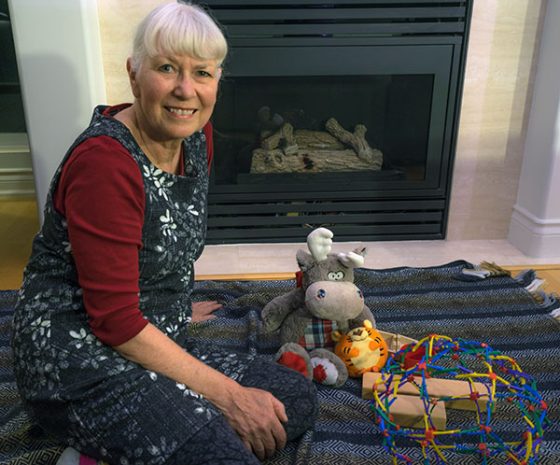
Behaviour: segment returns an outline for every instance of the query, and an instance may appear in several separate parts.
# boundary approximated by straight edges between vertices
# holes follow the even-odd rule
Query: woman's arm
[[[192,356],[152,324],[148,325],[134,337],[126,342],[114,347],[122,356],[139,364],[145,368],[159,373],[187,386],[205,397],[220,410],[248,448],[254,452],[261,460],[271,456],[276,450],[284,447],[286,442],[286,434],[282,425],[287,419],[283,404],[270,393],[256,388],[246,388]]]
[[[66,218],[69,243],[76,268],[80,287],[83,292],[84,307],[88,315],[88,322],[94,334],[104,343],[113,346],[124,342],[138,333],[148,323],[139,308],[139,251],[142,246],[142,229],[144,221],[145,197],[142,175],[136,162],[120,143],[108,136],[101,136],[86,140],[76,148],[65,163],[54,196],[54,208]]]

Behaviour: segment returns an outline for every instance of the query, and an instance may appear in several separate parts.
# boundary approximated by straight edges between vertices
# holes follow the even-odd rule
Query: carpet
[[[536,274],[529,269],[515,277],[493,276],[477,279],[462,272],[466,269],[473,269],[473,265],[462,260],[440,266],[426,268],[356,269],[355,279],[376,318],[379,329],[419,339],[434,333],[484,342],[514,358],[525,371],[536,379],[538,388],[548,405],[548,423],[537,463],[543,465],[558,465],[560,461],[560,325],[550,314],[560,309],[558,299],[535,289]],[[350,380],[340,390],[319,386],[320,413],[314,429],[266,462],[270,465],[304,464],[315,465],[327,463],[365,465],[393,463],[382,445],[382,436],[375,422],[370,403],[361,399],[360,380]],[[278,335],[263,333],[260,318],[260,308],[275,296],[293,289],[294,280],[281,281],[202,281],[196,283],[195,300],[219,300],[225,304],[214,320],[191,326],[190,336],[232,348],[271,357],[279,346]],[[33,425],[20,403],[11,371],[11,355],[9,344],[11,313],[16,296],[15,291],[1,291],[0,296],[0,463],[11,465],[37,464],[54,465],[62,449]],[[513,435],[521,427],[513,418],[499,425],[501,435]],[[451,459],[450,463],[481,464],[480,457],[462,456],[459,462]],[[491,463],[507,463],[504,459]]]

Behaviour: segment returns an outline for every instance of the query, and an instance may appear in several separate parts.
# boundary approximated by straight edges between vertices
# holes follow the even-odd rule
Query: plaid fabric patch
[[[332,333],[337,330],[337,322],[333,320],[326,320],[314,318],[307,326],[303,335],[298,342],[303,347],[308,350],[311,350],[317,348],[334,348],[334,342],[332,338]]]

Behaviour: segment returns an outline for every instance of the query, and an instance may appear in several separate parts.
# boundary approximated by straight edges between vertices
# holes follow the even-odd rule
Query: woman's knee
[[[253,453],[247,449],[238,436],[223,417],[219,416],[202,428],[180,447],[176,451],[165,463],[165,465],[214,465],[219,463],[221,465],[260,465],[259,461]]]
[[[312,427],[318,412],[318,406],[317,393],[315,385],[298,372],[277,364],[261,360],[253,364],[250,371],[241,379],[241,384],[248,387],[255,387],[268,391],[284,404],[288,418],[288,422],[285,427],[289,440],[296,438]]]
[[[298,437],[313,426],[318,413],[318,406],[317,391],[314,384],[299,373],[294,372],[290,373],[293,378],[289,385],[291,386],[286,395],[279,399],[284,403],[288,417],[288,422],[286,426],[286,430],[289,440],[293,439]],[[283,393],[287,391],[283,390]]]

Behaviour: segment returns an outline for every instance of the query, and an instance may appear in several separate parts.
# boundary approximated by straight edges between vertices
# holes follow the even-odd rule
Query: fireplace
[[[215,149],[209,196],[208,243],[278,242],[302,242],[313,227],[326,226],[341,240],[395,240],[442,239],[445,233],[470,13],[471,1],[335,1],[308,0],[295,2],[283,1],[206,0],[206,4],[224,28],[231,48],[213,117]]]

